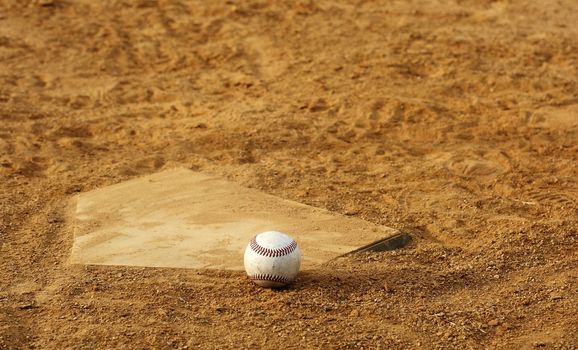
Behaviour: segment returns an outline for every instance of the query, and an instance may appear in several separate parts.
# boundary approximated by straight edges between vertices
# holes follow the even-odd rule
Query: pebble
[[[354,208],[348,208],[350,209],[346,209],[343,214],[348,216],[352,216],[358,214],[359,212],[360,211]]]
[[[35,308],[35,305],[32,303],[25,303],[21,305],[20,304],[19,308],[22,309],[22,310]]]
[[[358,317],[360,314],[358,310],[356,309],[354,309],[354,311],[353,309],[349,315],[351,317]]]
[[[488,324],[490,326],[495,326],[499,325],[499,321],[497,319],[493,319],[489,321]]]
[[[36,3],[40,6],[44,6],[49,7],[47,6],[52,6],[56,5],[56,4],[54,0],[40,0]]]

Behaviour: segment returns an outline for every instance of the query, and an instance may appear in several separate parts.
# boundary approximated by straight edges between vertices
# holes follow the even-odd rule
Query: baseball
[[[296,242],[289,236],[283,233],[275,231],[268,231],[255,235],[246,248],[244,256],[244,266],[248,277],[256,284],[264,287],[277,288],[290,284],[298,274],[300,267],[301,254]]]

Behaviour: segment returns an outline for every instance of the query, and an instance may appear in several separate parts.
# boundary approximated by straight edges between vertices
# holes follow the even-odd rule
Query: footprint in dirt
[[[449,160],[445,164],[446,168],[455,173],[461,175],[470,177],[481,176],[489,176],[501,173],[502,171],[498,165],[493,162],[484,160],[470,159],[466,159],[459,157],[455,157]]]
[[[578,190],[568,190],[563,193],[562,192],[547,190],[549,189],[540,189],[527,192],[524,197],[524,202],[530,204],[560,207],[569,208],[576,208],[578,205]]]
[[[508,157],[501,152],[497,151],[491,151],[481,155],[477,152],[470,150],[459,150],[455,152],[443,152],[430,155],[428,158],[441,165],[455,175],[467,177],[494,177],[508,171],[510,166]]]
[[[16,174],[29,178],[42,176],[46,167],[46,159],[39,157],[33,157],[29,159],[19,160],[9,165]]]
[[[574,103],[569,105],[554,107],[544,107],[539,109],[532,113],[528,111],[524,117],[524,122],[528,125],[532,127],[548,129],[561,129],[565,130],[578,127],[578,104]]]

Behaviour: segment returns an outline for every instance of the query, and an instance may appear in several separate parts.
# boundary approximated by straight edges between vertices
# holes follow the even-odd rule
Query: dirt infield
[[[578,349],[578,302],[578,4],[575,0],[233,1],[146,1],[0,0],[0,349],[241,348],[525,349],[530,348]],[[174,167],[183,167],[218,176],[277,196],[403,230],[414,237],[409,247],[391,252],[356,255],[303,274],[291,288],[275,292],[253,286],[242,273],[171,269],[68,265],[72,240],[71,223],[65,219],[74,194]]]

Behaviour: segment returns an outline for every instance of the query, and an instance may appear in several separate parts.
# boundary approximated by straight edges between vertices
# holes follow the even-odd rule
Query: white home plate
[[[74,242],[70,262],[82,264],[119,265],[243,270],[243,253],[247,243],[255,234],[270,230],[286,232],[298,242],[303,258],[302,265],[305,269],[356,249],[369,243],[393,236],[399,232],[393,229],[276,197],[223,180],[185,169],[174,169],[81,194],[76,199]]]

